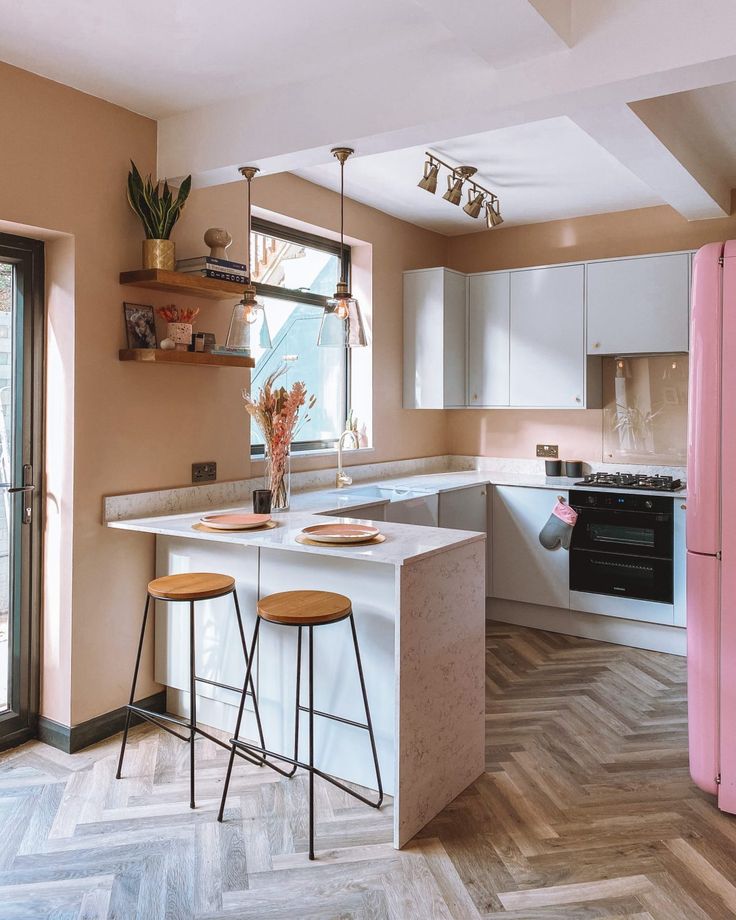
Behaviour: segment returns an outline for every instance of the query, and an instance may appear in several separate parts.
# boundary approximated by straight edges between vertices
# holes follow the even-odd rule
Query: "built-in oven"
[[[570,492],[570,504],[578,513],[570,549],[570,588],[574,591],[627,597],[670,604],[673,600],[673,548],[674,544],[673,499],[669,497],[581,490]]]

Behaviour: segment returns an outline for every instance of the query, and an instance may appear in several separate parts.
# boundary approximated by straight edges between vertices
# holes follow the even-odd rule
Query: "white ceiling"
[[[196,0],[51,0],[0,0],[0,59],[156,119],[241,95],[253,96],[283,85],[302,83],[324,75],[347,81],[358,71],[371,72],[378,63],[423,48],[429,56],[434,49],[463,44],[443,20],[454,16],[443,0],[267,0],[217,0],[209,5]],[[486,28],[480,52],[473,50],[473,35],[467,35],[464,52],[505,66],[518,59],[521,53],[538,55],[553,50],[559,40],[543,18],[509,0],[469,0]]]
[[[459,206],[453,206],[441,197],[447,187],[444,168],[435,196],[418,187],[427,149],[434,151],[450,164],[477,166],[478,174],[473,178],[499,196],[506,226],[661,204],[663,200],[567,117],[559,117],[429,145],[363,157],[355,156],[346,164],[346,194],[350,197],[425,228],[448,235],[457,235],[486,229],[484,219],[471,219]],[[339,168],[336,162],[295,171],[305,179],[335,190],[339,189]]]
[[[363,202],[449,235],[482,227],[440,198],[416,188],[426,146],[455,162],[479,166],[479,180],[498,193],[507,225],[667,203],[689,220],[720,217],[730,212],[731,189],[736,183],[736,9],[735,0],[698,0],[696,18],[691,0],[453,0],[265,0],[222,0],[205,6],[200,0],[0,0],[0,59],[158,119],[158,174],[176,178],[192,172],[197,186],[236,180],[242,163],[258,165],[263,173],[289,171],[334,188],[338,172],[329,148],[340,143],[357,148],[346,172],[348,194]]]

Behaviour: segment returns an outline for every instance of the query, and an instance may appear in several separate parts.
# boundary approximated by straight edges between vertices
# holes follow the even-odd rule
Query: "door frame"
[[[13,638],[9,665],[11,696],[8,709],[0,714],[0,750],[14,746],[36,736],[40,697],[40,678],[43,514],[44,476],[44,380],[45,298],[44,243],[38,240],[0,233],[0,256],[15,263],[18,274],[18,289],[22,304],[22,326],[18,328],[18,313],[14,318],[13,330],[14,342],[21,345],[14,363],[14,386],[23,381],[22,420],[14,419],[13,475],[19,477],[18,462],[32,464],[35,490],[32,494],[33,521],[30,525],[16,524],[20,528],[19,551],[9,574],[12,605],[9,615],[9,637]],[[16,508],[15,517],[20,521],[19,507],[24,497],[22,493],[11,498]]]

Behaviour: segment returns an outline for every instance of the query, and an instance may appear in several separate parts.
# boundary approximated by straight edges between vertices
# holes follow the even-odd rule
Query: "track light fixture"
[[[445,167],[449,172],[447,179],[447,190],[441,197],[458,207],[461,203],[464,187],[468,188],[468,199],[462,210],[472,218],[477,219],[485,206],[487,228],[491,229],[503,223],[500,211],[500,202],[495,194],[476,183],[472,178],[478,170],[471,166],[453,166],[445,162],[431,152],[427,152],[423,175],[418,183],[419,187],[433,194],[436,192],[440,166]]]

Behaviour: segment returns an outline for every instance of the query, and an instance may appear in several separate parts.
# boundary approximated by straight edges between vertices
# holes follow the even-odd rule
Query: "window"
[[[336,446],[348,413],[349,369],[349,349],[318,347],[317,340],[325,303],[333,293],[340,274],[340,248],[338,243],[259,220],[252,221],[251,254],[252,275],[259,297],[264,304],[273,347],[268,350],[252,347],[256,365],[252,375],[252,388],[255,392],[270,374],[283,365],[286,370],[280,381],[288,387],[296,380],[303,380],[310,394],[316,395],[318,401],[310,413],[310,420],[301,430],[291,449],[298,451],[326,449]],[[251,424],[251,452],[253,456],[263,456],[264,447],[260,430]],[[349,261],[349,247],[345,254]]]

